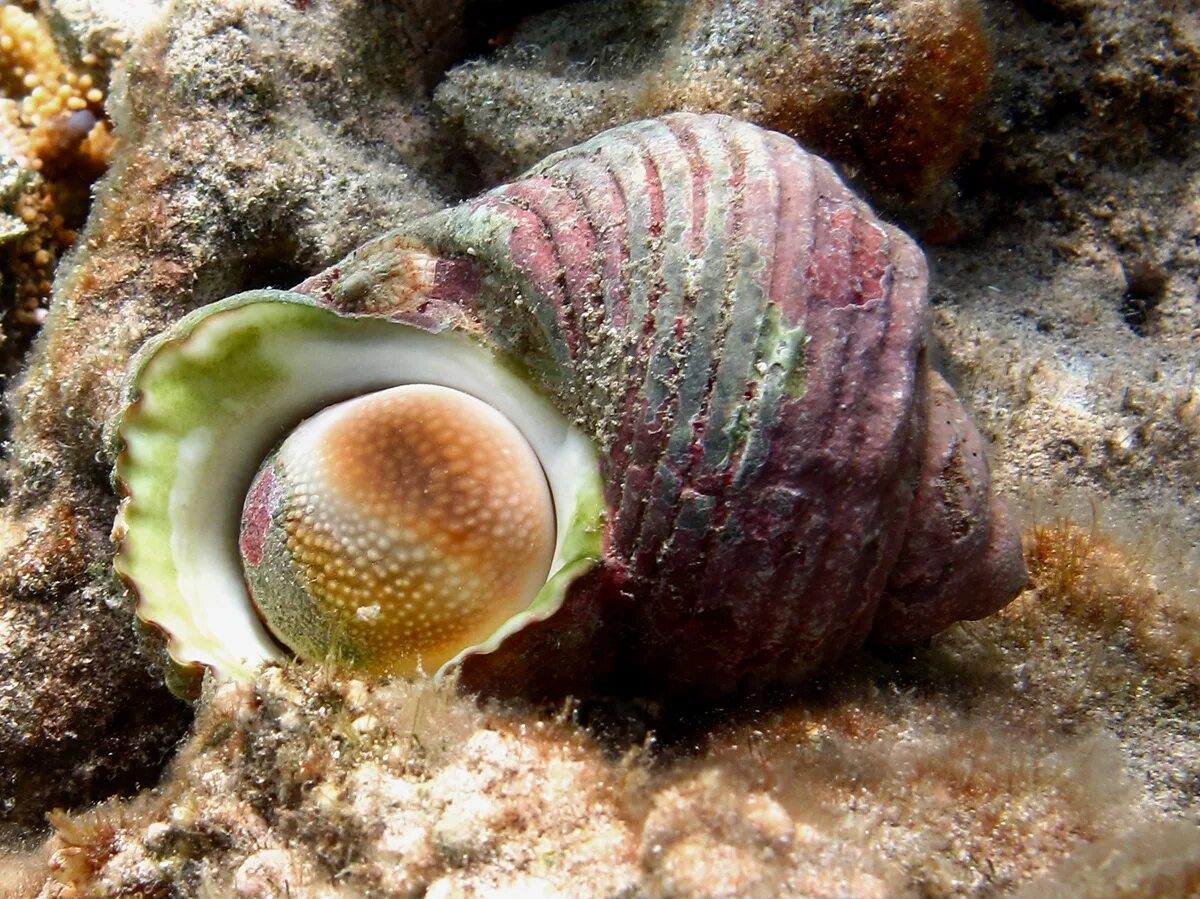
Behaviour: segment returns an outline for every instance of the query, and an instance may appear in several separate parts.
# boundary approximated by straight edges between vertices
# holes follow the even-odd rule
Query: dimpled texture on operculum
[[[927,447],[926,265],[910,238],[876,218],[825,163],[785,136],[721,116],[678,114],[616,128],[548,159],[516,181],[382,238],[302,287],[335,306],[405,294],[378,273],[418,244],[435,249],[440,258],[422,296],[394,310],[403,319],[473,330],[527,367],[569,416],[581,419],[600,445],[608,518],[602,564],[573,588],[559,614],[509,637],[498,653],[468,660],[467,673],[475,683],[536,681],[552,671],[559,683],[602,681],[609,674],[643,688],[713,695],[796,679],[865,642],[907,536],[952,531],[920,516],[971,516],[972,539],[926,569],[976,588],[962,614],[983,615],[1010,600],[1021,584],[1012,577],[990,578],[990,566],[1023,572],[1013,529],[994,528],[985,461],[958,469],[975,501],[956,507],[950,490],[927,489],[913,505],[919,474],[945,470],[922,462]],[[941,597],[935,626],[953,619],[954,596]],[[909,596],[890,598],[896,621]],[[949,541],[926,540],[935,553]]]
[[[531,449],[512,425],[479,400],[446,388],[415,385],[375,393],[331,408],[306,422],[285,441],[268,467],[277,473],[285,500],[269,527],[283,527],[287,539],[256,538],[252,509],[258,489],[252,487],[243,526],[243,552],[249,569],[255,555],[247,539],[259,539],[285,557],[269,564],[284,568],[310,595],[315,616],[326,620],[339,643],[333,648],[370,670],[410,673],[420,666],[430,672],[464,648],[489,637],[504,621],[527,607],[544,582],[554,548],[553,510],[545,479]],[[318,651],[269,608],[262,608],[269,625],[281,640],[309,657]],[[251,591],[269,604],[268,590],[255,590]]]

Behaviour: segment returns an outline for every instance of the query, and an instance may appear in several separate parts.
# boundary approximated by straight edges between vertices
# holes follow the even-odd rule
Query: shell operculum
[[[568,585],[599,558],[603,511],[596,453],[590,441],[502,358],[459,332],[436,333],[378,317],[341,315],[299,294],[257,290],[197,311],[145,347],[131,370],[130,402],[117,433],[123,442],[115,476],[125,496],[115,528],[117,570],[137,594],[139,616],[167,634],[170,656],[181,665],[201,664],[226,677],[245,679],[262,663],[284,658],[277,637],[304,657],[333,652],[374,671],[444,670],[470,654],[492,652],[509,633],[557,611]],[[312,505],[313,468],[296,462],[317,446],[313,426],[301,426],[265,467],[250,491],[261,461],[305,417],[347,398],[422,383],[425,396],[442,391],[469,414],[474,402],[512,430],[508,444],[477,445],[482,438],[472,431],[449,453],[476,465],[490,453],[507,458],[526,444],[530,455],[524,465],[531,497],[548,490],[550,522],[504,539],[490,551],[476,539],[473,560],[484,559],[484,569],[462,569],[462,560],[446,556],[447,548],[481,529],[452,524],[430,543],[399,543],[399,556],[426,558],[425,569],[399,571],[399,581],[420,582],[400,603],[431,632],[454,634],[424,647],[403,636],[401,660],[381,658],[375,625],[388,619],[365,588],[387,583],[389,532],[384,526],[348,536],[332,535],[301,514]],[[314,592],[338,608],[308,615],[319,633],[298,637],[273,608],[272,594],[309,590],[314,571],[330,574],[330,589]],[[265,580],[251,603],[242,554],[254,569],[272,542],[317,555],[319,565],[265,566]],[[430,590],[429,567],[451,574],[440,600],[460,607],[477,625],[455,632],[444,609],[420,607]],[[377,470],[360,459],[356,490],[333,501],[405,499],[370,479]],[[505,575],[510,563],[522,570],[505,607],[479,611],[474,604],[488,605],[488,586]],[[512,483],[501,475],[494,494],[464,505],[504,519]],[[441,499],[449,517],[464,502],[461,488],[453,487]],[[256,499],[272,507],[277,527],[268,537],[269,520],[252,515]],[[407,536],[424,528],[429,515],[418,510],[407,517]],[[362,558],[325,558],[339,541]],[[448,463],[443,450],[431,456],[434,475]],[[243,502],[250,490],[246,526],[242,528]],[[325,443],[347,443],[336,431]],[[521,542],[536,544],[524,558]]]

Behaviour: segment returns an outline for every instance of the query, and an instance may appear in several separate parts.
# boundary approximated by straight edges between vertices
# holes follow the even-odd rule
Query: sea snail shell
[[[140,617],[166,632],[173,659],[237,678],[283,653],[258,618],[302,656],[330,653],[375,670],[447,670],[536,692],[617,685],[636,690],[717,694],[794,681],[866,641],[909,642],[1002,607],[1026,582],[1017,531],[991,490],[981,439],[948,386],[927,367],[924,344],[926,268],[912,240],[875,217],[824,163],[784,136],[720,116],[677,115],[622,126],[548,159],[515,182],[391,232],[291,292],[255,291],[197,311],[144,348],[132,367],[116,479],[126,495],[116,527],[118,569],[138,596]],[[397,412],[359,441],[342,422],[313,437],[302,425],[252,479],[269,450],[306,417],[347,398],[405,384],[435,385],[457,410],[481,399],[516,429],[503,438],[476,434],[469,418],[438,418],[428,433],[451,435],[452,449],[434,449],[417,414]],[[442,484],[428,511],[407,478],[429,485],[455,466],[472,477],[468,490]],[[322,491],[336,480],[308,465],[319,456],[337,469],[342,451],[354,457],[353,489]],[[441,527],[465,538],[486,531],[497,541],[456,559]],[[482,476],[490,460],[520,456],[529,447],[523,475]],[[288,615],[313,621],[320,640],[284,635]],[[248,491],[241,541],[256,605],[247,598],[238,523]],[[351,501],[370,504],[374,518],[359,520]],[[259,576],[263,551],[276,560]]]

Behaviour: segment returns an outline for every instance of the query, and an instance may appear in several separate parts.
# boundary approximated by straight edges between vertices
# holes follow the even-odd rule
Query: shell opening
[[[116,480],[126,496],[115,524],[116,568],[136,595],[139,618],[166,634],[170,656],[181,665],[203,665],[225,678],[248,679],[260,664],[284,657],[279,645],[263,624],[248,593],[241,555],[243,506],[248,494],[270,490],[255,474],[271,450],[307,416],[347,399],[395,386],[425,383],[471,395],[509,422],[536,457],[550,495],[550,563],[537,579],[533,597],[522,586],[523,607],[489,632],[483,626],[440,650],[438,658],[454,650],[437,674],[471,654],[493,652],[508,635],[560,608],[568,586],[599,559],[604,513],[598,458],[592,441],[558,411],[545,395],[489,348],[458,332],[432,332],[380,317],[343,315],[289,291],[252,291],[196,311],[142,349],[131,370],[128,404],[117,433],[125,446],[117,459]],[[370,623],[373,602],[356,605],[354,622]],[[422,655],[423,669],[433,671],[439,659]]]

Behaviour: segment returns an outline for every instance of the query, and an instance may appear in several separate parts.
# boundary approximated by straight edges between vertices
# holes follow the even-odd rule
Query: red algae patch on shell
[[[267,492],[252,488],[243,520],[260,521],[263,497],[272,505],[266,534],[250,527],[267,552],[242,552],[251,593],[278,638],[298,650],[320,651],[320,641],[300,630],[297,615],[276,608],[276,584],[282,577],[299,581],[312,603],[312,615],[338,634],[339,647],[371,669],[407,673],[435,669],[470,644],[481,642],[506,620],[527,607],[545,582],[554,549],[553,501],[536,456],[515,427],[490,406],[464,393],[432,385],[405,385],[328,408],[299,427],[266,462],[259,476],[281,485]]]

